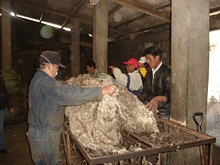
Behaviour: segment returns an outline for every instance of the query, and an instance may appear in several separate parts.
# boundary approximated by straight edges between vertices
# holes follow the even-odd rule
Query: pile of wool
[[[138,98],[116,82],[111,76],[103,73],[98,76],[98,78],[91,78],[88,74],[80,75],[76,78],[72,78],[66,83],[73,85],[81,86],[86,87],[102,87],[106,85],[116,85],[117,88],[115,94],[112,96],[105,95],[101,101],[89,102],[85,104],[77,106],[69,106],[65,108],[65,114],[69,120],[69,124],[71,132],[83,146],[88,149],[91,149],[97,152],[122,152],[126,150],[122,145],[122,138],[121,131],[127,131],[135,133],[139,133],[144,132],[155,134],[159,132],[156,121],[154,115],[152,111],[148,110],[144,104],[138,100]]]

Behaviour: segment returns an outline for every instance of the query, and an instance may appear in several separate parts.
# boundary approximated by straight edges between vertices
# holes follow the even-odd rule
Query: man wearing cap
[[[31,81],[29,88],[29,106],[28,121],[29,125],[28,134],[28,140],[30,145],[32,158],[36,165],[44,165],[48,164],[53,165],[59,165],[59,148],[61,132],[62,125],[64,118],[64,106],[77,105],[83,104],[92,101],[101,100],[104,95],[111,95],[116,91],[115,86],[106,86],[102,88],[98,87],[90,88],[85,88],[78,86],[74,86],[66,84],[56,81],[55,77],[60,67],[65,69],[65,66],[60,63],[60,53],[55,51],[43,51],[37,61],[37,70],[34,76]]]
[[[127,74],[123,74],[120,69],[114,66],[109,66],[109,67],[113,72],[115,78],[120,84],[124,86],[131,92],[136,95],[140,95],[139,94],[143,87],[141,76],[138,70],[139,64],[137,59],[133,58],[132,58],[127,61],[128,62],[123,62],[126,66],[126,68]]]
[[[146,61],[151,69],[149,69],[146,77],[143,89],[140,95],[138,96],[139,100],[146,104],[147,107],[152,110],[156,110],[160,111],[158,113],[168,118],[169,118],[170,114],[170,104],[171,84],[171,69],[163,63],[161,59],[162,53],[161,49],[160,48],[156,46],[152,46],[152,47],[147,48],[144,53],[145,56],[146,54]]]

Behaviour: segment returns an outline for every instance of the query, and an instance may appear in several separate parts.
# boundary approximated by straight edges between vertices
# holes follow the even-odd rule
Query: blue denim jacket
[[[61,126],[63,122],[64,112],[64,106],[79,105],[91,101],[102,100],[102,89],[99,87],[89,88],[85,88],[78,86],[74,86],[62,83],[51,77],[44,72],[38,69],[30,83],[29,92],[29,104],[28,123],[33,127],[55,129]]]

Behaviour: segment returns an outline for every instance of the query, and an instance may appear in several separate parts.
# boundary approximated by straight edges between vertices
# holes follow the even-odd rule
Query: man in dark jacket
[[[4,117],[5,110],[7,107],[12,114],[14,111],[14,109],[10,100],[8,94],[5,84],[3,77],[0,74],[0,154],[6,154],[8,153],[6,149],[5,150],[4,137],[4,129],[3,131]]]
[[[162,52],[160,48],[155,46],[154,46],[147,48],[144,53],[145,57],[146,55],[146,60],[151,69],[149,69],[149,70],[146,77],[143,89],[141,93],[138,98],[139,98],[139,100],[146,104],[147,107],[152,110],[156,110],[160,111],[158,113],[168,118],[170,117],[170,104],[171,84],[171,72],[170,68],[165,65],[161,60],[161,58]]]
[[[98,87],[90,88],[85,88],[78,86],[73,86],[56,81],[55,77],[60,67],[65,68],[65,66],[60,63],[60,53],[55,51],[45,51],[41,53],[41,54],[37,62],[38,69],[31,81],[29,89],[29,106],[28,121],[29,125],[28,134],[28,140],[30,144],[31,152],[33,160],[36,165],[59,165],[59,146],[60,142],[61,130],[64,118],[64,106],[77,105],[83,104],[92,101],[101,100],[103,97],[103,95],[111,95],[115,92],[116,88],[115,86],[106,86],[102,88]]]

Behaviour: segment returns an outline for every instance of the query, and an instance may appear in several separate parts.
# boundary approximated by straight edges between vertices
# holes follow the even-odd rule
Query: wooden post
[[[2,48],[2,70],[10,70],[12,69],[12,65],[11,48],[11,14],[10,16],[11,10],[11,1],[9,0],[1,0],[2,14]]]
[[[97,69],[101,72],[106,73],[107,71],[107,66],[108,62],[107,57],[107,50],[108,44],[107,40],[108,34],[108,12],[107,7],[108,5],[106,0],[101,0],[94,6],[93,13],[93,59],[96,63]]]
[[[74,16],[76,17],[71,17],[71,24],[72,28],[71,33],[71,53],[70,57],[71,76],[78,76],[80,73],[80,21],[78,16]]]

